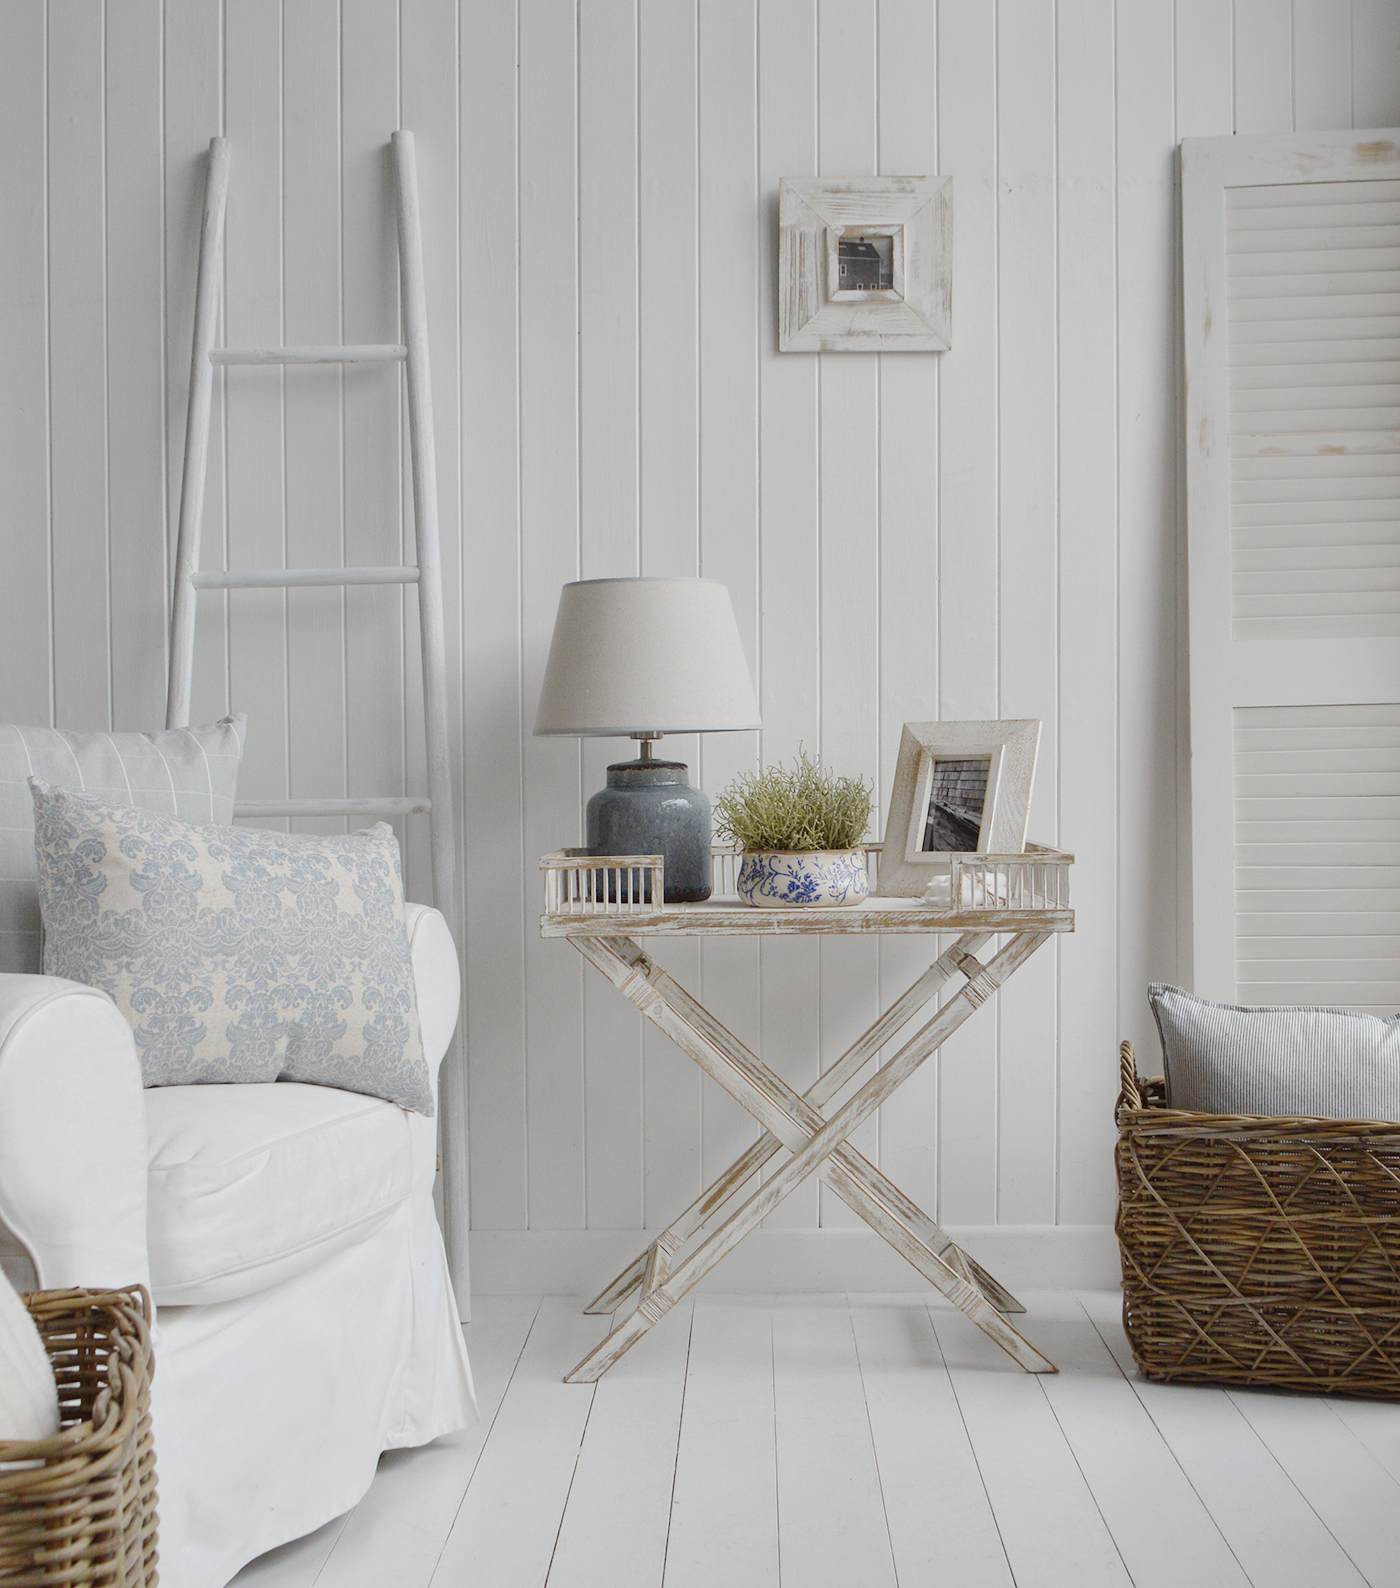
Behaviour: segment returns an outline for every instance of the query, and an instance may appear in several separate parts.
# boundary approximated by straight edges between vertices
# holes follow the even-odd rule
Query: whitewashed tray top
[[[925,904],[918,898],[872,896],[856,906],[751,906],[738,897],[736,884],[743,853],[723,845],[712,848],[714,895],[704,903],[653,906],[651,899],[664,893],[664,864],[659,856],[591,857],[582,850],[558,850],[540,859],[545,882],[545,911],[541,919],[542,936],[581,938],[683,935],[925,934],[969,930],[1067,932],[1074,930],[1074,914],[1069,905],[1069,874],[1073,855],[1033,843],[1016,855],[948,855],[948,897],[958,896],[959,908]],[[865,846],[873,886],[883,846],[872,843]]]
[[[1073,909],[991,908],[936,909],[913,899],[871,898],[858,905],[834,907],[754,907],[735,897],[713,897],[704,903],[665,905],[660,909],[632,914],[542,915],[540,928],[544,937],[626,937],[712,935],[917,934],[972,930],[1072,932],[1075,926]]]

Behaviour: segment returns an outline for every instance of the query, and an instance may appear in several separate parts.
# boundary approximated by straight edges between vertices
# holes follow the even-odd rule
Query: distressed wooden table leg
[[[990,938],[990,934],[966,933],[930,966],[892,1006],[803,1094],[802,1100],[815,1109],[823,1108],[878,1053],[879,1049],[933,998],[945,982],[959,970],[962,954],[976,954]],[[783,1143],[767,1131],[738,1159],[664,1232],[678,1248],[699,1231],[781,1148]],[[613,1313],[629,1295],[642,1285],[649,1247],[583,1310],[589,1314]],[[1012,1306],[1000,1310],[1021,1310],[1011,1297]],[[760,1061],[745,1049],[754,1064]],[[1003,1297],[1007,1294],[992,1282]]]
[[[851,1204],[1018,1362],[1032,1372],[1056,1371],[1052,1365],[1011,1328],[973,1280],[963,1260],[954,1265],[932,1252],[885,1201],[902,1202],[933,1230],[938,1228],[885,1182],[872,1192],[869,1179],[878,1172],[864,1162],[852,1172],[855,1157],[843,1143],[1050,934],[1027,931],[1016,935],[986,967],[964,952],[961,957],[969,981],[916,1036],[904,1045],[830,1120],[824,1121],[668,978],[629,940],[577,940],[575,945],[709,1073],[794,1150],[791,1158],[661,1284],[648,1287],[637,1309],[569,1375],[570,1381],[592,1381],[611,1365],[809,1175],[838,1154],[839,1178],[832,1182]],[[683,1008],[677,1010],[667,998],[669,992]],[[664,993],[656,983],[669,982]]]
[[[728,1092],[767,1127],[769,1135],[758,1143],[663,1236],[678,1247],[782,1145],[796,1151],[824,1122],[821,1116],[768,1068],[669,975],[655,966],[636,944],[622,939],[615,948],[601,947],[596,939],[586,956]],[[843,1145],[819,1172],[838,1194],[940,1289],[946,1268],[978,1289],[1002,1312],[1024,1312],[1019,1302],[955,1245],[942,1229],[849,1145]],[[973,981],[984,969],[965,947],[971,935],[949,949],[916,986],[928,981],[936,970],[953,962]],[[588,1310],[602,1311],[604,1300],[623,1299],[642,1282],[646,1252]],[[879,1022],[871,1031],[883,1041],[890,1027]],[[828,1083],[825,1096],[834,1095],[840,1085]],[[901,999],[906,1020],[912,1002]],[[962,1017],[978,1005],[976,995]]]
[[[887,1026],[865,1056],[860,1054],[865,1038],[844,1057],[856,1062],[831,1067],[829,1078],[841,1067],[846,1072],[833,1082],[823,1077],[800,1098],[666,972],[650,977],[653,986],[690,1031],[710,1044],[721,1058],[745,1071],[755,1091],[762,1091],[781,1114],[778,1125],[756,1113],[780,1145],[794,1149],[825,1122],[811,1105],[813,1092],[824,1103],[834,1097],[884,1041],[889,1031],[896,1030],[932,996],[953,965],[970,980],[974,1009],[986,993],[977,994],[977,979],[985,971],[969,944],[979,946],[990,940],[989,934],[966,934],[914,985],[917,990],[938,971],[944,971],[916,1005],[905,1006],[905,999],[892,1007],[891,1015],[904,1012],[896,1025]],[[835,1155],[837,1162],[824,1168],[821,1175],[859,1213],[889,1239],[890,1218],[921,1241],[928,1253],[948,1262],[971,1283],[982,1289],[1001,1312],[1025,1313],[1022,1305],[947,1236],[944,1231],[853,1148],[845,1146]],[[840,1188],[850,1183],[843,1172],[858,1167],[860,1185],[879,1205],[872,1220],[869,1200],[855,1201]],[[708,1069],[701,1054],[691,1054],[751,1112],[755,1112],[752,1093],[735,1091],[724,1074]],[[800,1127],[796,1134],[782,1127],[785,1120]],[[673,1039],[684,1048],[682,1040],[672,1031]]]

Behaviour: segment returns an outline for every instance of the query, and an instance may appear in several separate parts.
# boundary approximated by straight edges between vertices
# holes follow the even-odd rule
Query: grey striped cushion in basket
[[[0,724],[0,972],[40,973],[40,926],[34,827],[34,805],[28,782],[31,775],[52,784],[88,792],[113,805],[133,805],[153,813],[192,822],[230,824],[247,719],[241,714],[208,725],[143,733],[78,732]]]
[[[1163,1045],[1168,1105],[1173,1108],[1207,1113],[1266,1116],[1290,1115],[1339,1119],[1400,1120],[1400,1016],[1382,1018],[1353,1011],[1321,1007],[1250,1007],[1212,1003],[1170,985],[1151,984],[1148,995]]]

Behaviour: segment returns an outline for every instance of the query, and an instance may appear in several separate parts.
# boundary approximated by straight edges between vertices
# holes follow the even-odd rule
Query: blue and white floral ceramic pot
[[[737,882],[738,895],[748,904],[760,907],[840,906],[858,904],[868,897],[869,886],[864,849],[817,852],[745,851]]]

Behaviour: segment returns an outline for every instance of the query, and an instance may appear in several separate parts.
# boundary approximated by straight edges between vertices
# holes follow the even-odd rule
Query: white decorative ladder
[[[197,596],[199,590],[417,584],[419,594],[428,796],[244,801],[235,804],[235,817],[372,816],[389,818],[428,813],[434,898],[457,942],[456,863],[448,750],[445,647],[435,459],[422,248],[413,133],[396,130],[391,141],[396,186],[403,344],[220,349],[213,346],[222,271],[223,238],[231,148],[225,137],[211,139],[199,255],[189,399],[172,610],[167,728],[189,725]],[[416,565],[203,572],[198,571],[215,366],[237,365],[313,365],[330,363],[402,363],[406,370],[416,546]],[[452,1278],[463,1317],[469,1309],[467,1140],[464,1073],[459,1039],[455,1035],[442,1066],[439,1121],[445,1239]]]

